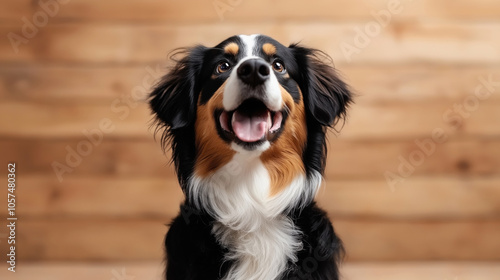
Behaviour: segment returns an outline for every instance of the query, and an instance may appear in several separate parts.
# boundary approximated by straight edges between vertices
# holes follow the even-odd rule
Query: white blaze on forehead
[[[253,55],[253,51],[255,48],[256,42],[256,38],[260,35],[256,34],[252,35],[238,35],[241,41],[242,48],[244,52],[243,58],[233,67],[234,71],[232,71],[229,78],[228,78],[223,97],[223,106],[226,111],[231,111],[237,108],[240,104],[242,100],[242,96],[241,89],[242,85],[241,81],[237,78],[237,70],[241,63],[251,58],[257,57]]]
[[[238,36],[241,40],[245,50],[245,57],[250,57],[254,56],[254,52],[256,43],[256,40],[259,35],[260,34],[254,34],[252,35],[240,35]]]
[[[238,76],[238,69],[242,63],[250,59],[264,59],[258,55],[259,51],[258,40],[259,34],[255,34],[253,35],[239,35],[242,56],[234,67],[228,79],[224,90],[222,103],[224,110],[229,111],[236,110],[241,104],[244,101],[251,98],[258,98],[272,111],[279,111],[283,109],[283,102],[281,94],[281,88],[278,80],[269,62],[268,65],[270,74],[268,79],[261,85],[256,88],[252,88],[242,82]],[[260,135],[255,134],[255,137],[247,137],[250,142],[256,139],[253,139]],[[251,127],[245,126],[249,132],[253,132],[258,129],[250,130],[247,128],[255,128]],[[234,114],[233,116],[239,117],[239,114]]]

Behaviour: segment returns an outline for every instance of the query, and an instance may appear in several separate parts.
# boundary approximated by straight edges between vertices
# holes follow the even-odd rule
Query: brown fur
[[[235,56],[237,55],[239,50],[239,46],[235,43],[234,42],[227,44],[224,48],[224,52],[230,54],[234,55]]]
[[[276,54],[276,47],[270,43],[265,43],[264,45],[263,43],[262,49],[265,54],[269,56],[272,56]]]
[[[261,159],[269,173],[271,182],[270,197],[279,193],[292,182],[295,177],[300,174],[305,174],[305,168],[303,164],[302,157],[306,142],[307,132],[304,105],[302,99],[296,104],[288,92],[284,88],[280,86],[283,100],[285,105],[289,108],[289,116],[281,136],[272,144],[270,148],[261,155]]]
[[[195,168],[195,174],[200,177],[206,177],[212,174],[231,160],[235,152],[218,136],[215,121],[213,115],[214,111],[218,108],[222,108],[222,101],[225,84],[225,82],[207,103],[203,105],[199,104],[197,110],[197,120],[195,125],[196,135],[196,144],[198,152]]]
[[[278,139],[274,142],[268,150],[264,151],[260,158],[269,173],[271,183],[269,196],[273,196],[284,190],[298,174],[305,174],[305,168],[303,164],[302,157],[306,141],[307,133],[304,104],[302,99],[296,104],[291,96],[284,88],[280,86],[283,101],[288,110],[289,115],[282,133]],[[216,120],[213,119],[213,114],[215,110],[222,107],[222,102],[225,85],[224,83],[209,101],[203,105],[199,104],[197,111],[197,120],[195,125],[196,133],[196,143],[198,151],[198,155],[195,166],[195,174],[203,178],[211,175],[223,166],[230,162],[236,152],[218,136],[215,124]]]

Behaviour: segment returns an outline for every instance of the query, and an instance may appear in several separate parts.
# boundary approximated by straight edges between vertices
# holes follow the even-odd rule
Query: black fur
[[[161,139],[164,149],[171,148],[173,159],[181,186],[185,192],[187,181],[192,174],[196,158],[195,137],[196,106],[201,94],[201,102],[208,100],[212,92],[223,82],[222,78],[210,79],[213,63],[218,63],[216,58],[220,53],[220,45],[213,48],[198,46],[181,52],[182,57],[151,93],[150,106],[156,116],[157,132],[163,133]],[[347,108],[351,101],[351,94],[346,84],[339,78],[328,57],[319,51],[294,44],[279,50],[286,65],[291,79],[279,82],[297,98],[296,86],[301,89],[306,110],[308,136],[303,158],[308,176],[317,171],[323,174],[326,160],[326,130],[345,116]],[[187,199],[181,207],[181,212],[172,222],[165,241],[167,260],[166,278],[170,280],[211,280],[222,279],[232,262],[224,261],[224,254],[228,251],[220,245],[210,231],[215,218],[202,211],[197,211]],[[290,264],[288,270],[281,279],[338,280],[339,276],[338,266],[343,254],[342,243],[335,233],[327,215],[312,202],[303,209],[296,209],[286,213],[303,233],[302,238],[303,248],[298,254],[299,262]],[[258,40],[276,42],[271,38],[263,36]],[[230,40],[237,41],[238,37],[232,37],[223,42]]]
[[[296,80],[303,93],[308,123],[308,138],[307,145],[304,155],[304,163],[309,175],[313,169],[323,174],[326,162],[327,151],[326,138],[326,129],[336,124],[340,120],[345,118],[347,108],[352,101],[350,91],[348,87],[338,76],[329,56],[318,50],[303,47],[296,44],[288,46],[293,52],[300,71],[294,79]]]
[[[167,279],[184,279],[188,280],[203,279],[219,279],[227,270],[229,263],[224,263],[223,258],[225,251],[217,242],[215,238],[211,233],[211,225],[215,220],[208,215],[197,212],[195,209],[185,204],[181,206],[181,214],[175,218],[171,224],[167,235],[165,239],[165,246],[168,259],[168,269],[166,273]]]
[[[227,251],[218,244],[211,232],[211,225],[215,220],[205,213],[200,213],[193,207],[183,203],[181,207],[181,212],[172,222],[165,241],[165,245],[168,258],[168,268],[166,274],[168,280],[182,279],[187,280],[210,280],[221,279],[228,270],[231,263],[223,261],[223,256]],[[300,211],[296,211],[290,214],[291,218],[303,233],[302,243],[304,247],[298,254],[298,262],[289,264],[290,270],[280,280],[335,280],[339,279],[338,265],[344,254],[342,243],[335,233],[333,228],[325,212],[312,203]]]
[[[204,59],[206,48],[202,46],[198,46],[193,48],[177,52],[173,55],[183,55],[182,59],[178,60],[176,65],[161,81],[155,88],[151,94],[150,106],[156,116],[156,132],[162,132],[161,139],[164,150],[172,148],[172,160],[176,168],[178,178],[181,186],[185,186],[186,181],[192,173],[196,155],[195,147],[194,122],[196,115],[196,105],[199,89],[199,78]]]
[[[298,253],[299,259],[298,263],[294,264],[291,272],[283,277],[283,279],[297,280],[301,279],[334,280],[339,279],[338,265],[344,256],[344,250],[341,241],[335,233],[333,228],[325,212],[312,203],[302,211],[297,212],[293,218],[297,226],[303,231],[304,235],[302,241],[304,245],[303,250]]]

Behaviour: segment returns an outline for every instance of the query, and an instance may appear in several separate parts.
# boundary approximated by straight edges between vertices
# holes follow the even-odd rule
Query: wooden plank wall
[[[85,0],[57,1],[7,0],[0,2],[0,152],[3,166],[13,160],[17,165],[18,257],[23,260],[146,260],[162,258],[161,244],[169,219],[175,215],[182,197],[173,172],[149,128],[150,117],[144,98],[154,81],[164,72],[168,52],[177,47],[202,43],[210,46],[233,34],[262,33],[270,35],[285,43],[298,41],[325,51],[333,57],[339,70],[359,95],[339,136],[331,134],[325,186],[317,198],[331,217],[347,248],[349,261],[410,260],[500,260],[500,38],[500,2],[493,0],[465,1],[448,0],[394,1],[387,0],[355,1],[342,0],[292,1],[227,1]],[[54,161],[69,166],[60,181],[53,169]],[[1,216],[5,220],[6,188],[1,188]],[[10,40],[14,33],[24,38],[15,49]],[[5,228],[0,231],[1,255],[5,249]],[[348,44],[357,48],[349,57],[342,49]],[[389,184],[386,179],[387,171],[398,177]],[[368,30],[363,41],[358,30]],[[6,168],[0,168],[1,177],[6,178]],[[375,19],[388,14],[380,25]],[[37,23],[31,30],[27,21]],[[86,135],[90,135],[94,141],[91,145]]]

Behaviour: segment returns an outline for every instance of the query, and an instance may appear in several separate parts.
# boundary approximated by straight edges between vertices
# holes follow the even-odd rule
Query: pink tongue
[[[257,115],[253,115],[251,116],[242,114],[236,110],[233,115],[232,122],[232,127],[235,134],[241,141],[248,142],[254,142],[259,140],[263,138],[269,129],[270,115],[269,111],[265,111]]]

